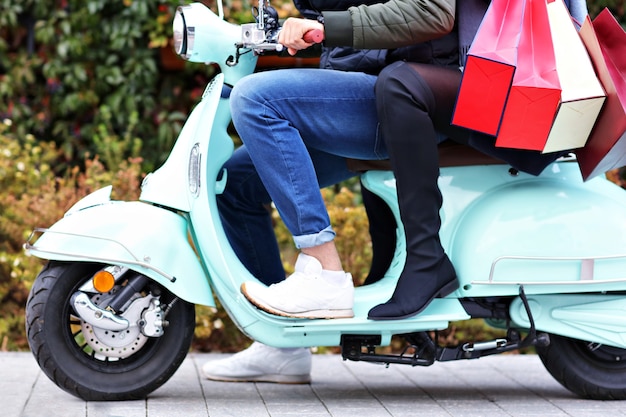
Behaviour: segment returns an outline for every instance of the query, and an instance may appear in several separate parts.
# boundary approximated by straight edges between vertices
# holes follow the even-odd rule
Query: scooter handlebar
[[[305,42],[310,43],[320,43],[323,41],[324,37],[323,31],[319,29],[312,29],[304,34],[303,39]]]

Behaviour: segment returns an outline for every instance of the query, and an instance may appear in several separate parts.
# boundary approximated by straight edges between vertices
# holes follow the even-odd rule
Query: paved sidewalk
[[[559,385],[545,370],[535,355],[504,355],[482,358],[477,360],[437,363],[429,367],[412,367],[392,364],[389,368],[367,363],[345,362],[337,355],[313,355],[313,382],[309,385],[290,385],[214,382],[201,379],[199,370],[204,361],[222,358],[222,354],[190,354],[172,379],[145,400],[122,402],[84,402],[57,388],[39,369],[31,353],[0,353],[0,417],[158,417],[223,417],[227,416],[248,417],[330,416],[337,417],[426,416],[431,417],[526,416],[584,416],[613,417],[626,416],[626,402],[581,400]]]

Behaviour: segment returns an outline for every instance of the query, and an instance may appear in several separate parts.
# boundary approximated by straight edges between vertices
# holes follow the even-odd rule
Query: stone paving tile
[[[125,401],[103,402],[87,402],[86,415],[90,417],[142,417],[146,415],[146,401],[140,401]],[[72,416],[72,414],[65,414],[68,416]]]
[[[26,403],[40,374],[39,368],[34,359],[30,361],[26,354],[22,353],[7,352],[0,354],[0,398],[4,401],[0,401],[1,406],[4,413],[9,416],[20,416]]]
[[[626,401],[596,401],[580,399],[564,388],[550,376],[536,356],[509,355],[484,358],[468,361],[437,363],[429,367],[410,367],[392,364],[389,368],[366,363],[345,362],[338,355],[315,355],[311,385],[282,385],[263,383],[227,383],[203,380],[199,371],[204,361],[224,358],[219,354],[190,354],[173,377],[145,400],[118,402],[85,402],[61,390],[42,373],[30,353],[2,352],[0,356],[0,416],[5,417],[291,417],[409,417],[419,416],[438,417],[545,417],[589,417],[626,416]]]
[[[178,370],[166,384],[152,393],[146,401],[146,415],[153,417],[159,416],[168,417],[187,417],[204,416],[208,415],[207,405],[204,396],[196,364],[191,355],[183,363]]]
[[[61,390],[41,372],[37,370],[37,378],[32,388],[32,391],[25,403],[22,413],[17,415],[23,417],[59,417],[80,416],[87,415],[87,403]]]

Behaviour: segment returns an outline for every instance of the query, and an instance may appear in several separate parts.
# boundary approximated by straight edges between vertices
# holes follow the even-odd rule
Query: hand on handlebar
[[[288,18],[284,23],[279,33],[278,42],[286,47],[290,55],[295,55],[300,50],[305,49],[311,46],[315,43],[321,43],[324,39],[324,26],[315,20],[298,18]]]

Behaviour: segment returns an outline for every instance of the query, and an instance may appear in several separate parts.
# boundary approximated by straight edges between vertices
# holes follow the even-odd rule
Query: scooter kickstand
[[[399,364],[405,364],[413,366],[428,366],[433,365],[436,346],[428,334],[424,332],[419,332],[415,333],[401,335],[406,339],[409,344],[400,354],[376,354],[375,347],[381,344],[381,335],[342,335],[341,340],[342,356],[344,360],[361,361],[383,364],[387,366],[392,363]],[[407,352],[413,348],[413,353],[409,355]]]

